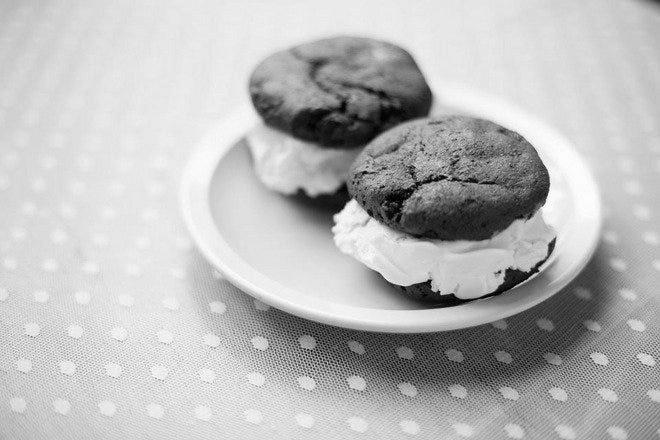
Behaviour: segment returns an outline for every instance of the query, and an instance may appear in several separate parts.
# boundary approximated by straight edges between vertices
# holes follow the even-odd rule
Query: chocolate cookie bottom
[[[295,194],[287,196],[292,198],[298,202],[312,206],[331,208],[335,210],[340,210],[350,199],[345,183],[333,193],[327,194],[320,194],[313,197],[308,195],[302,190],[300,190]]]
[[[556,240],[555,238],[548,244],[548,251],[546,257],[535,265],[530,271],[525,272],[514,269],[506,269],[503,283],[494,291],[478,298],[470,299],[461,299],[452,294],[444,295],[439,292],[435,292],[431,289],[431,285],[430,281],[415,284],[408,286],[400,286],[393,284],[392,285],[403,291],[408,295],[416,299],[442,307],[454,306],[471,301],[497,295],[510,289],[526,280],[538,271],[540,267],[549,257],[554,249]]]

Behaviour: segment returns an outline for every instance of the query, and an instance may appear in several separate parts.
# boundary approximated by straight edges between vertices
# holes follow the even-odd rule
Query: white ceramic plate
[[[210,130],[192,156],[184,171],[181,190],[182,211],[191,235],[202,253],[229,281],[259,300],[292,314],[323,323],[355,329],[386,332],[427,332],[457,329],[490,322],[516,314],[545,300],[567,285],[584,267],[595,250],[601,228],[601,214],[599,194],[591,172],[571,144],[551,127],[509,104],[463,87],[443,85],[435,88],[435,101],[455,111],[490,119],[523,135],[536,147],[551,173],[551,190],[546,207],[550,207],[546,220],[558,230],[557,244],[551,257],[537,276],[501,295],[446,308],[436,308],[408,299],[363,265],[338,251],[331,240],[332,214],[340,208],[328,209],[298,198],[285,197],[265,189],[256,179],[242,135],[260,121],[247,103]]]

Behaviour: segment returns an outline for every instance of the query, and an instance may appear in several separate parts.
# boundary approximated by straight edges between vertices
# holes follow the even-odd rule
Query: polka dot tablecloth
[[[10,439],[169,438],[374,439],[390,438],[457,439],[660,439],[660,56],[660,4],[649,1],[600,0],[388,1],[277,2],[141,1],[7,1],[0,2],[0,437]],[[601,186],[605,207],[605,226],[601,243],[590,265],[569,287],[539,306],[507,320],[465,330],[427,335],[385,335],[343,330],[289,316],[250,298],[223,280],[195,250],[183,226],[177,206],[178,181],[183,164],[206,129],[245,98],[248,71],[269,51],[304,39],[338,32],[369,34],[399,42],[413,51],[427,75],[493,93],[529,110],[564,132],[591,164]]]

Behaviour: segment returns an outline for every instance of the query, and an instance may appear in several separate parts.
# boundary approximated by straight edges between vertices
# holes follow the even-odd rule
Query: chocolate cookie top
[[[514,220],[529,217],[545,202],[549,189],[549,174],[535,150],[521,135],[489,121],[463,116],[448,116],[439,118],[411,121],[394,128],[374,139],[357,158],[352,167],[348,180],[348,191],[371,216],[393,228],[416,236],[446,240],[480,240],[487,239],[508,227]]]
[[[432,102],[432,94],[422,74],[410,54],[398,46],[373,39],[342,36],[305,43],[276,53],[263,60],[252,73],[249,83],[249,90],[254,106],[267,124],[290,134],[300,139],[335,148],[349,148],[362,145],[384,130],[406,120],[427,115]]]

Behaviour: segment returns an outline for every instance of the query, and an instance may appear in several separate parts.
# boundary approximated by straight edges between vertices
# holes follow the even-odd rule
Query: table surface
[[[321,438],[473,438],[648,439],[660,436],[660,192],[660,6],[652,1],[572,0],[263,2],[159,1],[4,1],[0,3],[0,438]],[[341,32],[372,35],[398,42],[413,52],[426,74],[497,95],[534,113],[566,134],[590,163],[602,189],[606,225],[596,256],[574,283],[548,301],[516,317],[471,329],[427,335],[387,335],[344,330],[304,321],[256,302],[220,278],[191,245],[178,211],[177,190],[181,170],[193,147],[208,127],[246,98],[246,78],[255,63],[272,50],[306,39]]]

